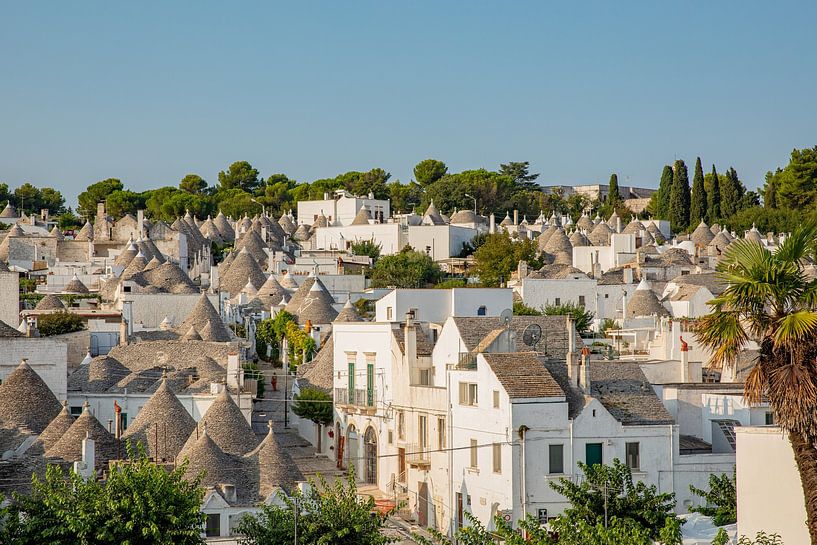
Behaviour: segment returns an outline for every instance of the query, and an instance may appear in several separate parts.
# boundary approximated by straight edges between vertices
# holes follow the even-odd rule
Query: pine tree
[[[673,181],[670,194],[669,209],[669,218],[672,231],[676,233],[683,232],[689,227],[690,211],[690,191],[687,168],[683,160],[676,160],[674,164],[673,173]]]
[[[695,165],[693,181],[691,193],[690,212],[690,226],[697,226],[701,221],[706,219],[707,213],[707,195],[704,183],[704,177],[700,157],[698,157]]]
[[[655,214],[660,219],[669,219],[669,203],[673,178],[673,171],[671,166],[666,165],[663,169],[656,198]]]
[[[617,174],[613,173],[610,178],[608,190],[607,200],[607,204],[608,204],[614,207],[618,205],[622,200],[619,189]]]
[[[711,182],[711,186],[707,194],[707,215],[709,223],[714,223],[720,220],[721,214],[721,207],[720,184],[719,178],[714,163],[712,169]]]

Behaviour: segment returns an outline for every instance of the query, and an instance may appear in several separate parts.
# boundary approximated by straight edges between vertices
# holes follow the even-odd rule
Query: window
[[[537,517],[540,525],[544,525],[548,523],[548,510],[545,508],[539,508],[537,512]]]
[[[431,369],[419,369],[419,385],[426,386],[431,386]]]
[[[427,430],[427,416],[423,415],[418,415],[418,443],[421,451],[424,452],[426,451],[428,443]]]
[[[437,425],[438,439],[438,449],[442,450],[446,448],[446,439],[445,418],[439,416]]]
[[[492,446],[492,454],[493,468],[493,472],[499,474],[502,470],[502,455],[501,444],[495,442]]]
[[[477,444],[478,444],[476,439],[470,439],[470,468],[474,469],[478,469],[478,449]]]
[[[482,305],[484,306],[480,306],[477,311],[477,316],[486,316],[487,314],[487,310],[486,306]]]
[[[605,294],[605,299],[608,299],[609,298],[609,294]]]
[[[348,392],[348,404],[354,404],[355,388],[355,368],[356,352],[347,352]]]
[[[475,406],[478,404],[477,385],[476,383],[459,382],[459,404],[467,406]]]
[[[371,353],[365,353],[366,360],[367,380],[367,390],[366,405],[370,407],[374,406],[374,393],[375,381],[374,376],[375,354]]]
[[[393,444],[393,430],[388,430],[388,444]]]
[[[220,528],[220,514],[206,514],[205,533],[206,537],[218,537],[221,535]]]
[[[578,303],[583,309],[585,306],[585,297],[584,295],[580,295],[578,298]]]
[[[627,442],[625,446],[626,462],[628,466],[631,470],[640,470],[640,461],[639,442]]]
[[[562,444],[552,444],[548,446],[549,458],[549,474],[564,474],[564,458],[563,453],[564,449]]]
[[[398,438],[401,440],[405,440],[405,414],[402,410],[397,413],[397,420]]]
[[[555,297],[555,306],[557,306],[561,305],[561,299],[557,297],[556,299]]]
[[[493,390],[492,395],[493,393],[493,408],[498,409],[500,405],[500,392],[497,390]]]
[[[770,426],[770,425],[774,425],[774,420],[773,413],[771,412],[766,412],[765,415],[765,425]]]
[[[77,417],[81,415],[83,410],[82,406],[71,406],[70,408],[70,412],[71,416]]]
[[[387,321],[391,321],[393,318],[393,308],[391,307],[387,307],[386,310],[386,319]]]

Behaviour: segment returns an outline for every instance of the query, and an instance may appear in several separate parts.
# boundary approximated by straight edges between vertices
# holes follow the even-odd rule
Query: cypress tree
[[[740,201],[745,190],[738,178],[735,169],[730,167],[723,176],[719,178],[720,183],[721,211],[723,217],[727,218],[733,215],[740,210]]]
[[[690,211],[690,226],[697,226],[701,221],[706,219],[707,213],[707,195],[704,183],[704,177],[700,157],[698,157],[695,164],[692,188],[691,192]]]
[[[714,223],[720,220],[721,214],[720,182],[714,163],[712,169],[711,182],[711,186],[707,196],[708,203],[707,206],[707,216],[710,223]]]
[[[614,207],[620,203],[622,199],[620,194],[618,182],[617,174],[613,173],[610,178],[608,190],[607,200],[607,204],[608,204]]]
[[[690,211],[690,191],[687,168],[683,160],[676,160],[674,164],[673,181],[670,194],[669,211],[669,218],[672,231],[676,233],[682,232],[689,227]]]
[[[665,165],[663,169],[656,198],[657,204],[655,212],[658,219],[669,219],[669,203],[673,178],[673,171],[671,166]]]

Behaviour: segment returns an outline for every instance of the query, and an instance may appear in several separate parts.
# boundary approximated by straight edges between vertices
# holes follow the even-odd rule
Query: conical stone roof
[[[256,296],[262,303],[267,308],[273,305],[277,305],[280,301],[281,297],[288,294],[287,290],[279,283],[272,273],[257,292]]]
[[[186,479],[193,480],[203,475],[201,485],[205,487],[214,487],[220,484],[226,483],[238,485],[235,476],[244,472],[238,467],[241,461],[223,451],[213,439],[210,434],[210,429],[206,426],[201,426],[201,430],[197,437],[195,430],[191,436],[190,446],[179,454],[179,460],[189,460],[185,473]]]
[[[107,466],[108,461],[116,458],[118,449],[120,456],[124,454],[118,447],[116,438],[104,428],[98,420],[91,414],[89,405],[86,400],[82,413],[71,426],[54,445],[45,452],[46,458],[57,458],[67,462],[73,462],[82,460],[82,440],[89,437],[95,441],[96,460],[96,467],[101,468]]]
[[[715,237],[706,223],[702,220],[689,237],[696,246],[706,247]]]
[[[283,214],[278,221],[278,223],[281,227],[284,232],[288,235],[292,235],[297,228],[294,223],[291,219],[287,214]]]
[[[61,405],[53,393],[39,375],[23,360],[12,373],[7,376],[0,386],[0,422],[3,426],[24,427],[34,433],[40,434],[59,413],[61,409]]]
[[[0,218],[6,219],[9,218],[14,218],[18,217],[17,212],[15,208],[9,200],[0,214]]]
[[[547,244],[550,238],[559,228],[554,225],[549,225],[537,238],[537,244],[539,251],[544,251]]]
[[[58,240],[64,240],[64,237],[58,226],[55,225],[52,229],[49,234],[49,236],[57,239]]]
[[[593,246],[609,246],[613,231],[606,222],[600,222],[590,233],[588,236],[588,240],[592,243]]]
[[[351,300],[347,300],[342,309],[335,319],[333,323],[348,322],[358,322],[363,321],[355,306],[351,302]]]
[[[64,293],[75,294],[86,294],[90,293],[88,288],[81,282],[76,274],[74,274],[71,280],[65,286],[63,290]]]
[[[225,388],[218,396],[206,412],[198,424],[200,435],[203,431],[206,422],[207,433],[220,448],[228,454],[243,455],[255,448],[258,444],[255,434],[239,408]],[[184,457],[189,449],[195,445],[197,432],[194,428],[179,456]]]
[[[214,225],[218,228],[219,233],[225,242],[235,242],[235,232],[232,226],[224,215],[220,210],[219,213],[213,221]]]
[[[152,268],[146,266],[142,276],[150,285],[155,286],[165,292],[177,294],[190,294],[199,293],[199,289],[185,272],[174,263],[168,261]]]
[[[74,422],[74,418],[70,414],[66,403],[58,414],[39,435],[38,439],[44,450],[50,449],[68,430]]]
[[[333,307],[334,300],[321,281],[313,276],[309,276],[293,295],[291,300],[287,304],[285,310],[297,318],[299,324],[303,325],[308,321],[315,325],[332,323],[338,314]]]
[[[236,245],[236,250],[245,250],[259,263],[266,263],[269,257],[265,250],[266,244],[255,230],[251,229],[244,234]]]
[[[43,297],[37,304],[35,307],[35,310],[65,310],[65,306],[60,298],[56,295],[52,294],[48,294]]]
[[[155,459],[174,460],[190,436],[195,431],[196,423],[170,388],[167,378],[164,376],[159,387],[139,412],[124,434],[123,439],[142,443],[146,448],[148,455]]]
[[[588,215],[582,213],[582,215],[577,222],[577,227],[584,230],[588,232],[588,233],[592,231],[595,225]]]
[[[640,282],[638,286],[630,298],[627,302],[627,317],[630,318],[655,316],[669,316],[669,312],[661,303],[656,295],[652,290],[648,281],[644,278]]]
[[[243,249],[231,264],[224,275],[219,282],[219,290],[228,292],[231,298],[239,294],[249,280],[257,290],[264,285],[266,281],[266,277],[257,262],[246,249]]]
[[[93,227],[89,221],[87,221],[80,230],[74,237],[75,240],[84,241],[88,241],[93,240]]]
[[[246,456],[254,467],[258,470],[258,493],[262,499],[266,499],[278,489],[289,491],[293,489],[298,481],[304,480],[304,476],[294,462],[285,448],[281,446],[273,430],[272,421],[268,421],[268,434],[256,448]]]
[[[229,342],[232,338],[227,328],[216,310],[207,297],[206,293],[202,293],[200,299],[176,331],[182,336],[186,333],[193,327],[204,337],[204,332],[207,327],[210,331],[210,339],[219,342]]]

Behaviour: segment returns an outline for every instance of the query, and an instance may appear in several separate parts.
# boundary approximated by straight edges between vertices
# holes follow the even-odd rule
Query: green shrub
[[[38,330],[41,336],[49,336],[75,332],[85,329],[84,321],[77,315],[65,310],[64,310],[40,316],[37,321]]]

